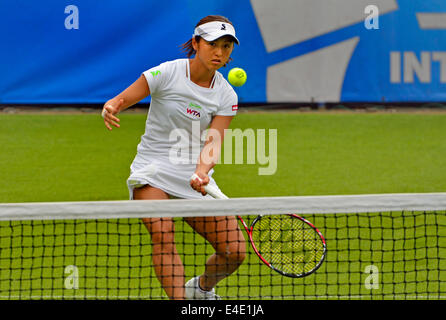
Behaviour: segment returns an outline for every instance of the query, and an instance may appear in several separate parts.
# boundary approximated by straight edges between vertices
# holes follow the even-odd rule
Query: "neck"
[[[190,77],[191,81],[192,81],[198,85],[201,86],[209,88],[211,84],[213,78],[215,74],[215,70],[210,70],[204,66],[202,62],[196,57],[194,59],[190,59],[189,61],[190,67]]]

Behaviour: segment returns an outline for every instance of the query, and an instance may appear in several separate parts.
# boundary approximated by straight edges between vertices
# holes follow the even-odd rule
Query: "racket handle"
[[[220,191],[217,187],[208,184],[204,186],[205,191],[213,197],[213,198],[218,199],[228,199],[228,197]],[[201,182],[201,178],[197,175],[194,173],[191,178],[191,180],[193,180],[197,179]]]

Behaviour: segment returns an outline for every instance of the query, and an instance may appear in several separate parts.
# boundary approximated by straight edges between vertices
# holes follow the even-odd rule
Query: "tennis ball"
[[[239,87],[245,84],[245,83],[247,79],[247,75],[245,71],[243,69],[239,68],[234,68],[230,70],[228,74],[228,79],[230,83],[234,86]]]

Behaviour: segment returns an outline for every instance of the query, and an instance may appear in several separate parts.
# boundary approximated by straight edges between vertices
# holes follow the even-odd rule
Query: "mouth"
[[[217,65],[221,64],[221,60],[219,59],[213,59],[211,60],[212,64]]]

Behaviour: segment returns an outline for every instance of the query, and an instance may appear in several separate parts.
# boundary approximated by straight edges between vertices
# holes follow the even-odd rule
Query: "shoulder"
[[[230,116],[235,116],[238,108],[238,96],[233,88],[223,76],[219,71],[217,75],[218,76],[219,102],[219,109],[215,115]]]
[[[237,95],[234,89],[233,88],[225,78],[222,73],[221,73],[217,71],[217,74],[219,86],[220,87],[219,89],[221,92],[223,96],[223,98],[233,98],[237,99]]]
[[[186,62],[186,59],[176,59],[178,60],[174,60],[163,62],[160,64],[150,68],[146,72],[161,74],[164,72],[172,72],[179,69],[184,67]]]
[[[183,70],[183,66],[185,65],[185,59],[176,59],[178,60],[167,61],[160,64],[147,70],[143,74],[147,81],[152,96],[153,96],[167,89],[174,78],[178,76],[179,70]]]
[[[178,59],[174,60],[168,61],[162,63],[157,67],[154,68],[158,68],[161,70],[170,71],[174,71],[185,66],[186,60],[187,59]]]

